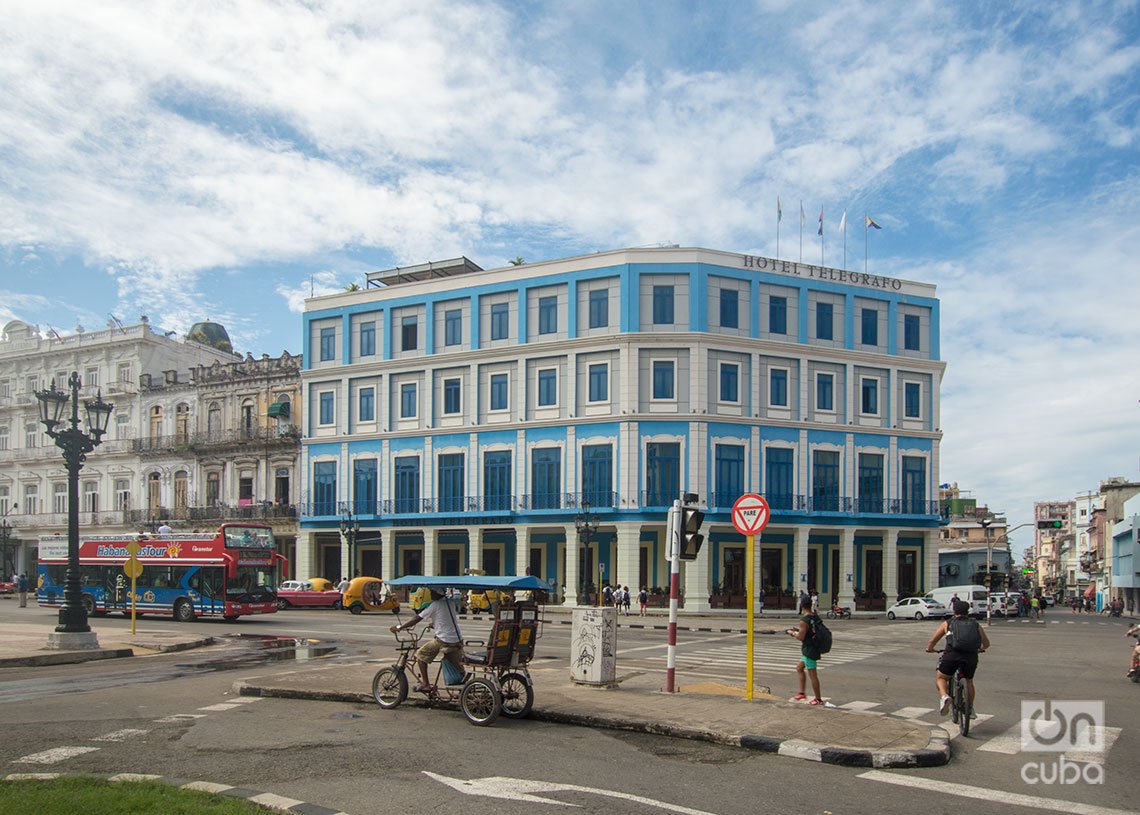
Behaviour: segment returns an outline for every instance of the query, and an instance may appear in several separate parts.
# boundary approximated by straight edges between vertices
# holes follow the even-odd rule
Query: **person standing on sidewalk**
[[[790,628],[786,630],[787,634],[801,641],[801,658],[796,667],[799,689],[798,693],[793,697],[793,701],[806,701],[806,678],[810,677],[814,697],[807,703],[811,705],[823,705],[817,669],[821,656],[819,648],[815,641],[815,624],[820,619],[812,610],[811,599],[806,596],[800,599],[799,610],[801,617],[798,628]]]
[[[622,586],[622,603],[624,616],[630,616],[631,600],[631,594],[628,586]]]
[[[639,616],[644,617],[646,614],[648,599],[648,593],[645,586],[642,586],[638,594],[639,610]]]
[[[16,581],[19,598],[19,607],[23,608],[27,607],[28,579],[26,573],[21,573]]]

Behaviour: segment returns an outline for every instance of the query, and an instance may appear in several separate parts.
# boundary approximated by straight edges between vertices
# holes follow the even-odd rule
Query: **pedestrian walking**
[[[818,592],[813,590],[810,600],[811,604],[811,614],[818,616],[819,601]]]
[[[639,610],[639,616],[645,617],[646,613],[648,601],[648,593],[645,586],[642,586],[638,594]]]
[[[623,586],[622,591],[622,604],[625,617],[626,616],[630,616],[631,600],[630,590],[628,586]]]
[[[341,581],[337,584],[336,589],[339,593],[344,594],[347,590],[349,586],[350,582],[347,577],[342,577]]]
[[[27,605],[28,579],[26,573],[20,573],[16,582],[19,599],[19,607],[25,608]]]
[[[764,608],[764,604],[765,596],[764,592],[762,588],[758,589],[757,603],[758,615],[762,616]]]
[[[612,588],[608,583],[603,586],[602,593],[602,605],[608,606],[613,604],[613,599],[614,593]]]
[[[810,677],[814,697],[806,703],[813,705],[823,705],[817,668],[821,653],[815,638],[816,625],[819,621],[818,615],[812,611],[810,598],[801,598],[799,609],[801,616],[799,627],[786,629],[786,633],[801,642],[801,658],[796,667],[799,689],[792,701],[806,701],[806,680]]]

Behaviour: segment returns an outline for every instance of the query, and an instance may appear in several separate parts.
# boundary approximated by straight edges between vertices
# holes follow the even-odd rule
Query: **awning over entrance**
[[[288,418],[290,415],[290,402],[275,402],[270,405],[268,409],[268,417],[275,417]]]
[[[1096,583],[1090,584],[1084,593],[1084,596],[1091,599],[1095,597],[1096,593]]]

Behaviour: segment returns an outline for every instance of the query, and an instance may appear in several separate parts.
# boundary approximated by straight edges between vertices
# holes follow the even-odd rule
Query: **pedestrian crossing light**
[[[683,560],[695,560],[704,541],[704,537],[699,531],[704,519],[704,513],[695,507],[686,505],[681,507],[680,541],[680,548],[679,557]],[[687,499],[691,497],[695,503],[696,497],[686,495]]]
[[[1037,521],[1037,529],[1042,530],[1059,529],[1063,527],[1063,521],[1059,519],[1055,519],[1053,520],[1041,520]]]

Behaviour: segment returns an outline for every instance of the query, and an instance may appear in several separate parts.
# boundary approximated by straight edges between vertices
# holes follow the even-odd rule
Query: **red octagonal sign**
[[[732,511],[732,521],[735,528],[742,535],[755,535],[761,532],[769,522],[771,516],[769,504],[762,496],[750,493],[741,496],[734,504]]]

